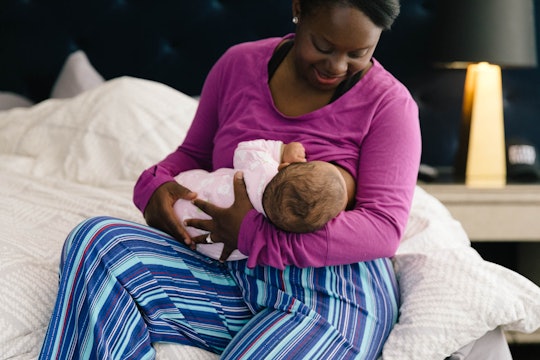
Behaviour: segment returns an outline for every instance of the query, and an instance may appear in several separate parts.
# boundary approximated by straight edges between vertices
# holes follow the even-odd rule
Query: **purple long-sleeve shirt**
[[[248,266],[267,265],[279,268],[289,265],[318,267],[359,262],[394,255],[407,222],[419,166],[421,145],[417,106],[407,89],[389,73],[374,58],[372,67],[357,84],[335,101],[313,112],[295,117],[283,115],[274,105],[268,84],[267,64],[281,38],[272,38],[238,45],[228,50],[213,67],[206,80],[195,117],[182,145],[158,164],[144,171],[135,186],[134,201],[137,207],[143,211],[151,195],[160,185],[173,179],[179,172],[196,168],[212,171],[222,167],[232,167],[233,154],[238,142],[257,139],[280,140],[284,142],[299,141],[305,146],[308,160],[332,161],[348,170],[357,181],[356,204],[353,210],[343,212],[319,231],[301,234],[284,232],[276,228],[261,214],[254,210],[249,212],[242,223],[238,240],[238,249],[248,256]]]

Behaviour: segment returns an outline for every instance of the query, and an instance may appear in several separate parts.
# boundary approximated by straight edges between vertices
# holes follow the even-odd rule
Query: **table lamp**
[[[536,52],[533,0],[438,0],[434,37],[434,52],[436,65],[448,68],[467,69],[464,89],[462,117],[459,144],[454,168],[456,180],[465,182],[467,187],[504,187],[506,183],[506,153],[504,129],[501,66],[505,68],[534,67],[537,61]]]

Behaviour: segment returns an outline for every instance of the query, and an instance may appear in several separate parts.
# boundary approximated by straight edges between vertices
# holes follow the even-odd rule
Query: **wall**
[[[461,104],[465,74],[465,70],[447,70],[435,69],[430,62],[430,46],[436,0],[402,0],[402,12],[390,32],[384,33],[375,55],[377,59],[409,88],[419,105],[423,140],[423,150],[422,161],[430,165],[439,166],[451,166],[458,144],[458,133],[461,114]],[[532,142],[540,150],[540,68],[524,69],[503,70],[503,85],[505,128],[506,138],[520,137]],[[540,41],[540,34],[538,30],[540,22],[540,7],[538,0],[534,0],[537,35],[536,33],[537,48]]]
[[[291,0],[161,0],[157,2],[150,0],[57,0],[51,1],[1,0],[0,8],[0,91],[12,91],[24,95],[37,102],[46,99],[65,59],[72,51],[83,49],[92,63],[107,80],[124,74],[161,81],[189,94],[197,94],[207,72],[218,56],[232,44],[264,37],[282,35],[294,29],[291,19]],[[419,105],[423,138],[423,162],[431,165],[451,166],[457,145],[464,71],[434,69],[429,62],[430,38],[436,0],[402,0],[402,12],[392,30],[384,33],[375,56],[409,88]],[[540,70],[503,70],[506,128],[508,137],[521,136],[532,141],[540,149]],[[538,1],[536,0],[536,18],[540,20]]]

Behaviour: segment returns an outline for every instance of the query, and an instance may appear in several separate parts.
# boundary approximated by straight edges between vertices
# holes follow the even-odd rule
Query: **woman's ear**
[[[297,18],[299,17],[301,12],[300,1],[298,0],[292,0],[292,14],[293,18]]]

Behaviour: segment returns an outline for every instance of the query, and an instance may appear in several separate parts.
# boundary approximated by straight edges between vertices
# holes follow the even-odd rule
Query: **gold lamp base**
[[[498,188],[506,186],[506,152],[504,131],[502,82],[500,66],[484,63],[469,65],[467,69],[464,92],[463,105],[463,115],[459,149],[456,161],[456,174],[458,179],[465,181],[466,186],[478,188]]]

